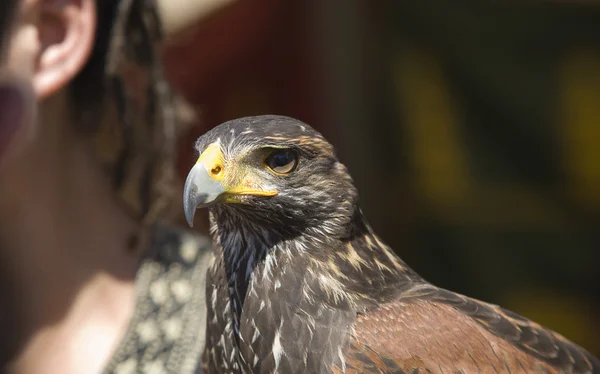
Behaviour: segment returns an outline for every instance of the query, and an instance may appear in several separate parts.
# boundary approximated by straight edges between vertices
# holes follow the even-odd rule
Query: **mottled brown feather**
[[[593,373],[599,371],[598,362],[584,350],[559,335],[519,316],[518,323],[549,339],[552,347],[556,349],[552,357],[543,357],[544,352],[527,351],[519,347],[528,336],[502,335],[502,331],[491,328],[484,321],[507,319],[500,308],[458,295],[452,294],[471,304],[493,312],[484,319],[473,318],[454,306],[437,300],[433,297],[428,296],[385,304],[358,317],[354,326],[348,346],[345,351],[346,373],[382,372],[387,373],[568,373]],[[552,358],[556,358],[564,354],[569,360],[552,362]],[[442,294],[451,292],[440,290]]]
[[[345,354],[348,373],[356,373],[365,372],[364,356],[366,351],[368,358],[376,357],[378,368],[387,368],[393,373],[399,369],[410,374],[416,369],[423,373],[490,372],[554,372],[550,366],[521,351],[501,338],[493,335],[475,321],[450,306],[434,302],[420,301],[414,303],[405,303],[399,302],[385,305],[357,319],[351,340],[351,345]]]

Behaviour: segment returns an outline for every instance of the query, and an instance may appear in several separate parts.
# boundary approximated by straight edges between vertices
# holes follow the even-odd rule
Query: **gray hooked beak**
[[[197,163],[192,168],[187,177],[184,188],[184,194],[183,199],[185,216],[190,227],[193,227],[193,221],[196,209],[208,206],[212,203],[216,201],[219,196],[226,191],[222,184],[210,176],[207,166],[202,163]]]

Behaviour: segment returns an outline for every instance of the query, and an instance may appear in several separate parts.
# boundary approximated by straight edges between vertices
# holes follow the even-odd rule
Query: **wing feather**
[[[344,353],[348,367],[347,373],[370,372],[401,373],[454,373],[458,372],[505,373],[600,373],[600,362],[585,350],[560,335],[542,327],[534,322],[494,305],[475,300],[431,285],[422,285],[406,293],[399,300],[384,305],[359,316],[354,327],[350,342]]]

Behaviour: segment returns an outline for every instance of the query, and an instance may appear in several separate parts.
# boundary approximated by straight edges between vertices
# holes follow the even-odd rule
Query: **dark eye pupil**
[[[277,151],[271,154],[266,161],[266,163],[270,169],[276,172],[276,173],[285,174],[291,173],[296,167],[298,163],[298,157],[296,153],[287,149],[286,151]]]
[[[289,163],[293,161],[293,154],[290,153],[292,152],[287,151],[285,152],[280,152],[273,155],[272,164],[271,166],[276,167],[280,167],[285,166]]]

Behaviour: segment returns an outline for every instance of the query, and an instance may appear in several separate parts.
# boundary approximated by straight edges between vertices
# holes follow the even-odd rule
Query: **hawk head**
[[[330,236],[346,227],[355,212],[357,200],[357,192],[346,169],[337,159],[332,146],[325,140],[323,136],[307,124],[288,117],[269,115],[237,119],[220,125],[199,138],[195,146],[199,153],[199,158],[187,177],[184,190],[184,208],[187,220],[191,226],[196,208],[209,207],[214,216],[240,220],[235,224],[254,225],[264,229],[283,230],[287,235],[310,229],[318,230]]]

